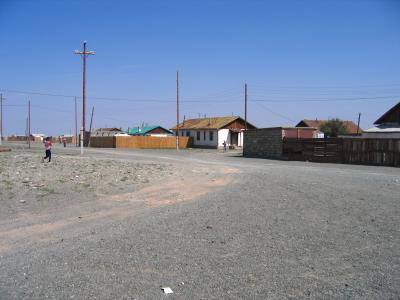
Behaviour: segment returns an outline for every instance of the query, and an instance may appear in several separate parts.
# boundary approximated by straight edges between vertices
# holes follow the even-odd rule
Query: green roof
[[[170,132],[169,130],[157,125],[158,126],[153,126],[135,127],[131,128],[126,132],[130,135],[145,135],[149,132],[157,128],[160,128],[167,132],[165,133],[170,133],[172,134],[171,130]]]

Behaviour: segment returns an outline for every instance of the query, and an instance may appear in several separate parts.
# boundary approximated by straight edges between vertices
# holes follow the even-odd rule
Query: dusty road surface
[[[23,144],[12,144],[12,152],[0,152],[0,299],[285,299],[400,299],[400,170],[392,168],[247,159],[234,152],[223,153],[213,150],[186,150],[178,152],[165,150],[136,150],[88,149],[82,157],[75,147],[54,147],[53,163],[41,163],[42,145],[34,145],[30,150]],[[161,287],[170,287],[174,294],[164,295]]]

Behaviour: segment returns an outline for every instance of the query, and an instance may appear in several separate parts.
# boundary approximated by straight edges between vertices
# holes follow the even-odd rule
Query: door
[[[236,132],[230,131],[230,138],[231,136],[230,144],[233,145],[238,145],[238,133]]]

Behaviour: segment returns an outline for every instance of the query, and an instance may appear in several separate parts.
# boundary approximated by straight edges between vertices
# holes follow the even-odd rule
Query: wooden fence
[[[98,137],[93,136],[91,137],[90,138],[90,147],[101,148],[115,148],[115,137],[111,136],[103,136],[105,137],[100,136]]]
[[[400,139],[343,139],[343,162],[346,163],[362,164],[377,165],[391,166],[400,167]]]
[[[373,139],[351,138],[308,139],[283,138],[283,158],[291,160],[299,160],[319,162],[342,163],[377,165],[391,166],[400,167],[400,139]]]
[[[176,149],[176,136],[168,137],[140,136],[128,136],[106,137],[90,137],[90,146],[100,148],[124,148],[147,149]],[[179,148],[189,148],[192,144],[192,138],[188,137],[179,137]]]
[[[326,139],[317,139],[313,138],[307,139],[285,138],[283,140],[283,157],[290,160],[299,160],[319,162],[326,162],[337,163],[342,162],[343,144],[343,139],[334,138]]]

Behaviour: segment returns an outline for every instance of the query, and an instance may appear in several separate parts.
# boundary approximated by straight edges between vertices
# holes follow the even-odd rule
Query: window
[[[209,140],[212,141],[213,141],[213,137],[214,133],[215,132],[211,131],[209,133]]]
[[[205,142],[206,139],[206,131],[203,132],[203,138]]]
[[[190,137],[190,131],[186,131],[186,136],[189,137]]]
[[[181,135],[182,136],[184,136],[184,132],[182,130]]]
[[[196,138],[199,142],[200,138],[200,131],[197,131],[196,134]]]

